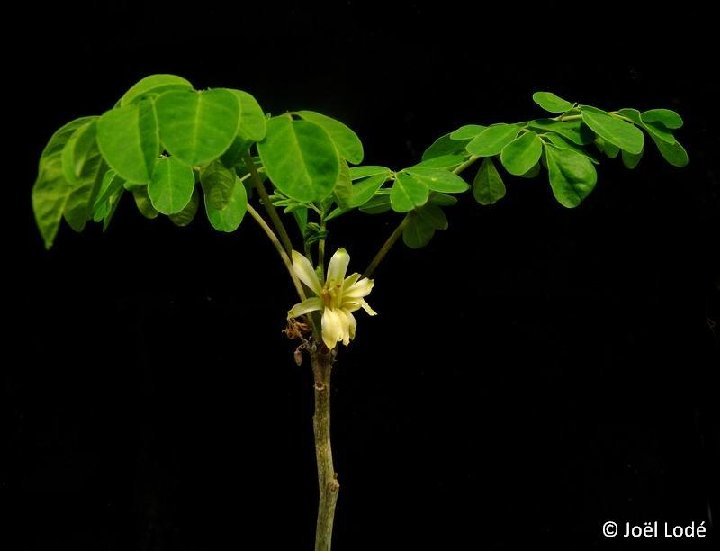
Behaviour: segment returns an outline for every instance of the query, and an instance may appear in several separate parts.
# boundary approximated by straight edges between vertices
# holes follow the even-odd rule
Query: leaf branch
[[[246,152],[243,156],[243,160],[249,172],[254,185],[258,192],[261,200],[277,232],[280,236],[286,255],[289,256],[292,252],[293,246],[285,227],[268,195],[264,185],[257,171],[257,169],[250,155]]]

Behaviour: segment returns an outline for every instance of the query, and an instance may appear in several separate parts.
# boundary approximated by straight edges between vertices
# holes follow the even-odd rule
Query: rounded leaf
[[[240,111],[240,120],[238,128],[238,135],[242,141],[260,141],[265,137],[266,131],[266,118],[264,113],[254,96],[246,92],[235,89],[225,89],[234,94],[239,101]]]
[[[454,131],[449,134],[450,139],[458,141],[471,140],[480,133],[488,127],[476,124],[467,124]]]
[[[156,101],[157,118],[160,138],[167,151],[179,160],[191,166],[203,165],[221,156],[229,147],[237,135],[240,121],[240,104],[236,94],[224,89],[215,89],[202,92],[180,91],[166,93],[159,96]]]
[[[363,146],[356,133],[343,123],[325,115],[310,111],[300,111],[296,113],[304,120],[315,123],[326,131],[337,148],[340,155],[348,162],[356,165],[362,162],[364,155]]]
[[[194,173],[192,168],[173,157],[161,157],[156,164],[148,188],[148,194],[153,207],[159,212],[165,214],[173,214],[182,211],[191,199],[194,188]]]
[[[534,131],[529,131],[505,146],[501,152],[500,159],[502,164],[510,174],[517,176],[521,176],[527,173],[530,169],[536,165],[540,158],[543,149],[542,142]]]
[[[176,225],[180,227],[186,226],[193,220],[199,205],[199,195],[197,189],[194,189],[191,199],[182,210],[174,214],[168,216],[171,221]]]
[[[641,115],[642,120],[647,123],[659,123],[671,130],[680,128],[683,124],[683,120],[679,114],[669,109],[653,109],[643,112]]]
[[[459,176],[450,171],[443,168],[422,167],[418,166],[409,168],[402,171],[410,174],[425,185],[428,189],[439,192],[448,193],[461,193],[469,189],[468,184]]]
[[[485,205],[494,204],[505,196],[506,192],[506,188],[498,171],[490,157],[483,160],[483,161],[473,181],[473,198],[480,204]]]
[[[238,182],[234,186],[230,199],[227,204],[223,209],[215,209],[209,203],[206,195],[205,200],[205,208],[207,216],[213,227],[218,231],[231,232],[236,230],[239,226],[247,210],[247,195],[245,186]]]
[[[225,167],[219,162],[214,162],[200,172],[200,181],[204,191],[205,199],[214,209],[220,210],[224,208],[231,199],[233,190],[237,180],[237,176],[234,170]]]
[[[96,121],[91,121],[78,129],[68,141],[61,155],[63,171],[67,184],[67,195],[63,211],[64,218],[75,231],[82,231],[87,220],[92,218],[92,209],[105,172],[107,167],[98,148],[96,138]]]
[[[153,169],[160,152],[157,125],[157,121],[152,103],[146,100],[142,100],[137,103],[130,104],[107,112],[97,120],[97,140],[99,148],[108,165],[130,184],[147,184],[150,180]]]
[[[597,174],[593,165],[588,158],[571,149],[559,149],[553,146],[545,146],[546,159],[551,187],[556,200],[565,207],[572,208],[578,206],[582,201],[593,189],[597,181]]]
[[[477,157],[487,157],[496,155],[509,143],[514,140],[520,130],[520,126],[516,124],[499,123],[488,127],[469,142],[466,147],[468,152]]]
[[[563,113],[573,108],[573,104],[550,92],[535,92],[532,97],[535,103],[541,107],[546,111],[552,113]]]
[[[130,88],[121,98],[119,104],[122,106],[127,105],[145,97],[154,97],[164,92],[171,90],[193,89],[192,83],[183,78],[178,76],[167,74],[157,74],[143,78]]]
[[[465,147],[469,140],[460,140],[452,139],[450,133],[448,133],[435,140],[423,153],[421,159],[423,161],[443,156],[460,153],[467,156],[467,152],[465,151]]]
[[[419,206],[425,204],[428,200],[429,190],[426,184],[414,175],[406,171],[402,171],[397,174],[390,192],[390,198],[392,209],[396,212],[408,212]]]
[[[644,143],[644,133],[632,124],[618,118],[612,116],[605,112],[591,106],[582,105],[582,118],[583,122],[600,137],[622,149],[632,154],[637,155],[642,151]]]
[[[264,140],[258,143],[258,151],[267,174],[277,188],[286,195],[300,202],[320,201],[328,196],[332,191],[338,178],[340,168],[337,150],[326,131],[316,124],[308,121],[294,121],[290,115],[282,115],[270,119],[267,124],[267,134]]]
[[[671,144],[657,138],[651,134],[651,137],[664,159],[670,164],[675,167],[681,168],[687,166],[689,159],[687,152],[681,144],[676,141]]]

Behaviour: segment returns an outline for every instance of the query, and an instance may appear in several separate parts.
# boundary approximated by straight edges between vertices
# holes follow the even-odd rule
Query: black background
[[[468,197],[449,211],[450,227],[421,252],[397,246],[379,269],[370,302],[380,316],[360,316],[358,338],[341,355],[335,374],[333,431],[336,463],[342,485],[334,539],[336,549],[516,549],[524,545],[557,549],[636,548],[642,543],[603,539],[600,528],[604,520],[698,522],[718,515],[717,329],[718,207],[715,87],[705,80],[717,67],[709,14],[689,3],[657,17],[620,5],[596,5],[593,12],[553,1],[536,7],[393,4],[380,9],[349,1],[330,8],[239,3],[232,9],[205,1],[190,7],[116,2],[97,6],[25,7],[27,13],[5,25],[20,25],[22,38],[9,47],[13,127],[13,213],[19,217],[7,245],[18,258],[6,264],[9,330],[4,366],[2,493],[10,509],[2,519],[2,549],[147,550],[312,549],[316,501],[310,373],[292,364],[292,345],[279,333],[294,295],[273,249],[249,218],[232,236],[213,232],[202,215],[187,229],[141,218],[126,197],[108,233],[93,227],[78,235],[63,226],[53,251],[45,252],[31,218],[30,191],[39,152],[52,132],[70,118],[106,111],[135,80],[158,71],[181,74],[197,86],[233,86],[252,92],[269,113],[306,108],[327,113],[348,123],[365,140],[366,162],[399,168],[412,164],[436,137],[465,123],[525,120],[542,115],[529,96],[538,89],[602,107],[674,108],[687,124],[678,134],[690,153],[691,165],[682,171],[666,165],[652,147],[634,172],[609,159],[600,166],[598,187],[581,207],[569,211],[553,201],[546,179],[508,181],[508,196],[494,207],[479,207]],[[354,270],[362,270],[399,218],[352,215],[338,221],[328,248],[347,246]],[[670,549],[684,549],[688,542],[665,542]]]

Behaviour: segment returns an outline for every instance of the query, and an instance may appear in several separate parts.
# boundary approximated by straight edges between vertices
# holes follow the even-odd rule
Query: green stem
[[[247,206],[247,211],[260,226],[273,244],[288,271],[293,282],[293,284],[301,300],[304,301],[306,297],[301,284],[292,267],[292,263],[287,253],[286,253],[276,235],[266,222],[254,208],[249,203]]]
[[[291,255],[293,248],[292,243],[282,221],[279,216],[275,207],[269,197],[255,165],[248,152],[243,155],[243,159],[254,185],[258,192],[261,200],[278,234],[283,245],[287,255]]]
[[[574,114],[572,115],[560,115],[554,118],[553,120],[561,122],[568,122],[572,121],[581,120],[583,115],[579,114]]]
[[[325,273],[324,268],[325,264],[324,260],[325,256],[325,238],[321,238],[318,242],[318,264],[320,272],[321,278],[323,281],[325,278]],[[321,231],[325,231],[324,221],[321,225]]]
[[[319,504],[316,531],[315,551],[330,551],[334,517],[339,491],[339,485],[337,475],[334,469],[331,446],[330,431],[330,386],[331,372],[334,359],[334,352],[321,345],[313,344],[310,352],[314,383],[315,410],[314,408],[313,425],[319,487]]]
[[[369,265],[364,272],[364,276],[370,278],[373,274],[375,270],[395,243],[400,237],[405,227],[409,222],[413,213],[411,212],[406,215],[388,238],[374,257]]]
[[[471,157],[453,170],[453,173],[457,175],[459,174],[474,163],[479,157],[473,156],[471,156]]]

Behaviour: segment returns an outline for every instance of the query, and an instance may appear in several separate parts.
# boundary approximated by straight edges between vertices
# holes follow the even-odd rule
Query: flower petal
[[[344,291],[343,296],[347,300],[358,299],[367,296],[372,290],[374,286],[374,280],[363,278],[351,285]]]
[[[322,339],[328,348],[333,349],[336,345],[338,341],[342,339],[345,332],[343,325],[347,325],[347,319],[339,312],[330,308],[325,308],[321,320],[321,327]]]
[[[361,305],[365,312],[370,315],[373,316],[377,315],[377,312],[374,311],[366,301],[362,300]]]
[[[349,276],[345,278],[343,285],[343,291],[347,290],[350,287],[357,282],[357,281],[360,277],[360,274],[356,273],[354,273]]]
[[[315,311],[318,311],[322,309],[322,300],[318,297],[311,297],[300,303],[296,303],[288,313],[288,319],[295,318],[307,313]]]
[[[317,295],[320,295],[321,289],[321,285],[316,273],[315,272],[310,261],[305,256],[294,250],[292,252],[293,270],[297,277]]]
[[[348,319],[348,327],[349,339],[354,339],[356,334],[356,319],[353,314],[348,311],[344,311]]]
[[[340,248],[334,253],[329,262],[329,263],[326,281],[332,284],[342,284],[344,280],[349,262],[349,256],[345,248]]]

